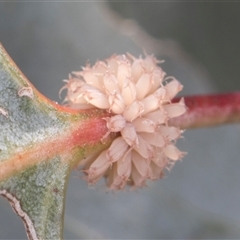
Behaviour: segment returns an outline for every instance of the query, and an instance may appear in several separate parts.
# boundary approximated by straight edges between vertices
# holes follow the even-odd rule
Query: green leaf
[[[1,187],[0,194],[8,199],[13,209],[22,218],[29,239],[58,239],[62,238],[63,220],[64,199],[66,188],[66,180],[69,170],[68,164],[62,164],[60,156],[54,158],[49,162],[42,162],[16,175],[1,183]]]
[[[105,122],[102,118],[107,116],[107,113],[99,110],[81,111],[72,110],[61,106],[49,100],[39,93],[20,71],[8,55],[0,44],[0,156],[0,194],[8,199],[15,212],[22,218],[29,239],[62,239],[63,216],[66,188],[70,169],[89,153],[93,153],[107,147],[111,141],[110,137],[103,145],[101,139],[107,131]]]

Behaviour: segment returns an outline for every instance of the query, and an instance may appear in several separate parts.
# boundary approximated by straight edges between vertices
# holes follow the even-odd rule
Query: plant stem
[[[240,92],[232,92],[234,93],[229,93],[209,95],[200,95],[188,96],[184,97],[185,103],[187,107],[187,112],[183,115],[179,117],[175,118],[170,121],[170,125],[177,126],[183,129],[195,128],[215,126],[217,125],[229,123],[240,122]],[[181,98],[177,98],[172,102],[178,102]]]

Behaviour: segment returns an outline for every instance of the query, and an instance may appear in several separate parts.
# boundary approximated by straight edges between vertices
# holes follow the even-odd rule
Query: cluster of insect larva
[[[147,179],[160,179],[163,175],[163,170],[170,167],[184,155],[175,145],[175,141],[181,136],[182,131],[176,127],[168,126],[169,119],[179,116],[185,113],[186,109],[183,99],[176,103],[170,102],[183,87],[174,77],[167,77],[163,69],[156,64],[160,63],[152,56],[147,56],[144,58],[136,58],[129,54],[125,55],[113,56],[107,60],[98,62],[93,67],[87,66],[80,71],[71,73],[65,87],[68,91],[65,99],[70,107],[85,109],[97,107],[111,112],[112,116],[105,119],[109,130],[105,137],[112,132],[120,133],[118,137],[113,141],[110,147],[99,154],[90,156],[79,163],[79,167],[82,168],[87,175],[86,179],[91,184],[95,184],[101,177],[105,177],[108,187],[115,190],[124,188],[125,185],[132,185],[138,187],[144,186]]]

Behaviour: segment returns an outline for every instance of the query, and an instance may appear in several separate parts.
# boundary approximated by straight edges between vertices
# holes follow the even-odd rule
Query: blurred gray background
[[[240,89],[239,77],[240,73],[240,3],[228,2],[179,2],[175,1],[159,2],[110,1],[48,2],[22,2],[0,2],[0,41],[22,71],[36,87],[41,92],[54,101],[61,102],[57,94],[63,85],[62,79],[67,78],[69,72],[80,69],[88,61],[92,63],[99,59],[104,59],[115,53],[131,53],[138,56],[144,51],[166,61],[162,66],[167,73],[174,76],[185,85],[183,95],[236,91]],[[178,144],[181,150],[189,152],[187,156],[172,169],[163,180],[149,183],[149,187],[133,192],[106,193],[101,186],[95,189],[89,189],[84,181],[78,178],[75,171],[71,176],[67,195],[64,239],[211,239],[240,239],[240,158],[239,154],[240,134],[239,124],[211,128],[186,131],[182,140]],[[0,197],[0,239],[27,239],[21,220],[15,216],[6,200]]]

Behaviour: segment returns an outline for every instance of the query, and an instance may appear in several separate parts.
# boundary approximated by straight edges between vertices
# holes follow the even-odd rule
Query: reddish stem
[[[183,129],[214,126],[220,124],[229,123],[240,122],[240,92],[233,92],[235,93],[230,93],[211,95],[197,95],[184,97],[185,102],[187,107],[187,112],[183,115],[179,117],[172,119],[170,122],[171,125],[178,126]],[[177,102],[181,99],[177,98],[173,102]]]

